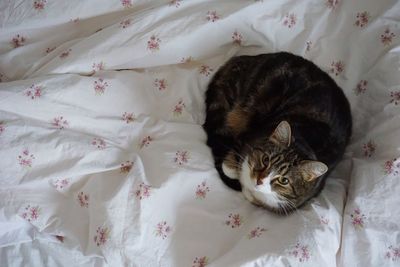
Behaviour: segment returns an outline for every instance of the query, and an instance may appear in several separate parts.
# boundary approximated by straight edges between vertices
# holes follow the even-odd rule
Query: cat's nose
[[[256,184],[258,185],[262,185],[263,183],[262,179],[260,178],[258,178]]]

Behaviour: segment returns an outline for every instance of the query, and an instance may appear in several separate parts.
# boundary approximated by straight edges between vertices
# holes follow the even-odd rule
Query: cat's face
[[[301,205],[315,193],[315,188],[319,177],[326,173],[328,169],[326,165],[321,162],[302,159],[299,156],[290,144],[291,134],[290,125],[286,122],[281,122],[272,135],[266,140],[259,141],[248,147],[241,164],[241,168],[239,178],[242,185],[242,191],[247,199],[253,203],[264,207],[274,212],[284,214],[294,210]]]

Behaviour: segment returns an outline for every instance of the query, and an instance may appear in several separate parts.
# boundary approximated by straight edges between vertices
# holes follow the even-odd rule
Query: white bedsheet
[[[91,1],[0,1],[0,231],[0,266],[366,266],[399,266],[400,262],[400,157],[400,3],[396,1],[341,1],[337,0],[271,1],[194,0],[156,1],[105,0]],[[241,194],[227,188],[219,179],[201,125],[204,121],[204,93],[213,73],[233,55],[266,53],[283,50],[293,52],[311,60],[328,72],[344,90],[351,103],[354,120],[353,136],[343,161],[330,177],[323,192],[308,205],[289,217],[277,216],[248,203]]]

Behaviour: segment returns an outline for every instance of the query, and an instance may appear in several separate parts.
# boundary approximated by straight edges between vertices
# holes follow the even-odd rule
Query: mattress
[[[199,0],[146,1],[140,0],[55,1],[51,0],[21,1],[0,1],[0,260],[2,266],[359,266],[399,266],[400,260],[400,95],[400,2],[393,0],[376,1],[314,0],[215,1]],[[311,60],[335,79],[350,101],[353,115],[353,136],[342,161],[330,176],[322,193],[290,216],[279,216],[252,205],[241,194],[226,187],[220,180],[202,127],[205,117],[204,93],[210,80],[221,65],[234,55],[253,55],[287,50]]]

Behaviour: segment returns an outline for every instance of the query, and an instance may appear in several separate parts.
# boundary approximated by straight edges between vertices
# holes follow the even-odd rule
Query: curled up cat
[[[203,126],[208,136],[207,144],[211,147],[217,169],[223,182],[232,189],[242,192],[247,200],[257,205],[279,214],[287,214],[303,205],[322,190],[326,178],[342,157],[351,135],[352,121],[349,103],[343,92],[331,77],[311,62],[301,57],[285,52],[250,56],[239,56],[231,59],[221,67],[210,82],[206,95],[206,119]]]

